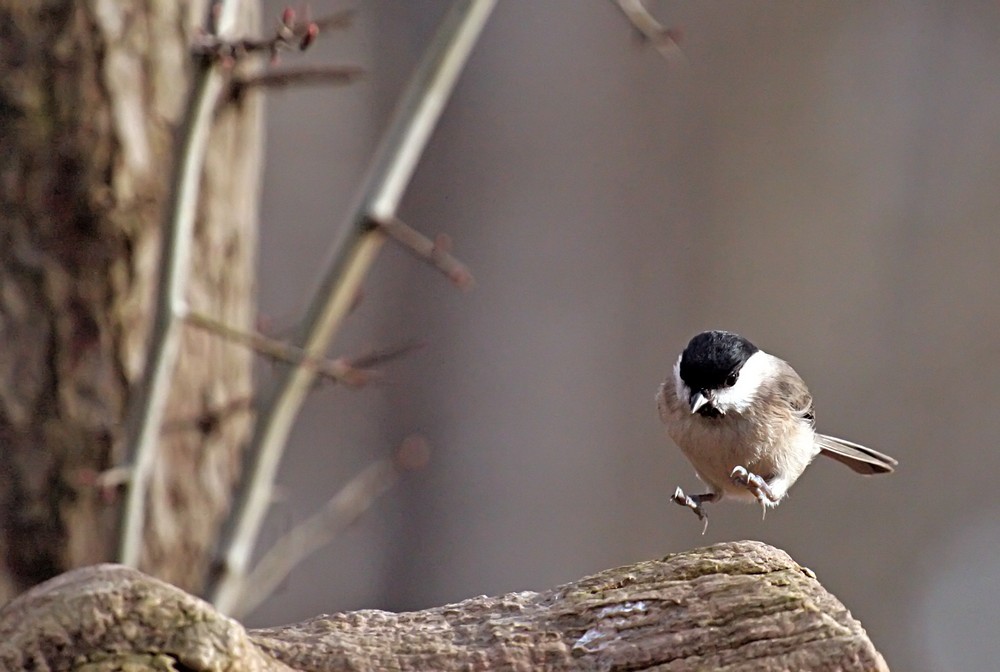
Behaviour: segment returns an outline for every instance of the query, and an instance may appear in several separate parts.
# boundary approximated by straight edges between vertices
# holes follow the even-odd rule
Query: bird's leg
[[[766,515],[767,503],[777,503],[778,499],[774,494],[764,478],[754,473],[749,471],[743,466],[736,466],[731,473],[730,478],[734,483],[747,488],[756,498],[762,507],[763,513],[762,518]]]
[[[704,523],[702,535],[707,531],[708,519],[703,507],[704,503],[717,500],[720,496],[716,493],[705,493],[697,495],[687,495],[679,486],[672,497],[672,501],[677,504],[691,509]]]

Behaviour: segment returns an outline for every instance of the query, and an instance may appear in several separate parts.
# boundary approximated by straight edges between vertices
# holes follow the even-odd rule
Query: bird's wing
[[[892,472],[898,463],[894,458],[864,446],[841,439],[817,433],[815,440],[822,453],[843,463],[858,473],[868,475]],[[792,367],[782,360],[779,365],[785,369],[777,379],[781,381],[778,385],[776,392],[789,406],[793,413],[807,420],[815,428],[815,414],[812,396],[805,384]]]
[[[813,400],[812,396],[804,382],[794,369],[785,361],[776,358],[778,367],[783,370],[775,378],[777,382],[774,391],[778,398],[787,405],[793,415],[806,419],[813,425],[815,420]]]
[[[891,473],[898,463],[894,458],[864,446],[841,439],[821,434],[817,434],[815,438],[816,444],[821,448],[821,453],[843,463],[855,471],[864,475]]]

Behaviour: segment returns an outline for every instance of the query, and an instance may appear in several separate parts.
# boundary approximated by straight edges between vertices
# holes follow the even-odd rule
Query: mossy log
[[[782,551],[759,542],[743,541],[720,544],[616,568],[543,592],[519,592],[496,597],[476,597],[454,604],[404,614],[370,610],[319,616],[297,624],[249,631],[194,596],[129,568],[107,564],[74,570],[30,590],[0,609],[0,667],[4,670],[183,670],[187,671],[278,670],[329,672],[336,670],[789,670],[888,670],[857,619],[806,570]]]

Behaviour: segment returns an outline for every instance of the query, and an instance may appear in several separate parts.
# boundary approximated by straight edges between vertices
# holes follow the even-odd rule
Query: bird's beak
[[[698,412],[705,405],[710,403],[710,399],[701,391],[696,391],[691,395],[690,400],[691,413],[693,414]]]

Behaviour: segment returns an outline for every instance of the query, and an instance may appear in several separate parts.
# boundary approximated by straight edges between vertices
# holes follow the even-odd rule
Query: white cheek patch
[[[755,400],[760,387],[763,381],[773,376],[775,368],[772,357],[763,351],[758,351],[748,359],[740,370],[737,382],[731,387],[719,389],[716,393],[714,401],[716,408],[723,413],[732,411],[741,412],[748,410]]]
[[[682,355],[678,357],[678,358],[673,368],[675,387],[675,392],[678,399],[683,403],[688,404],[691,394],[690,388],[685,384],[680,375],[680,366]]]

